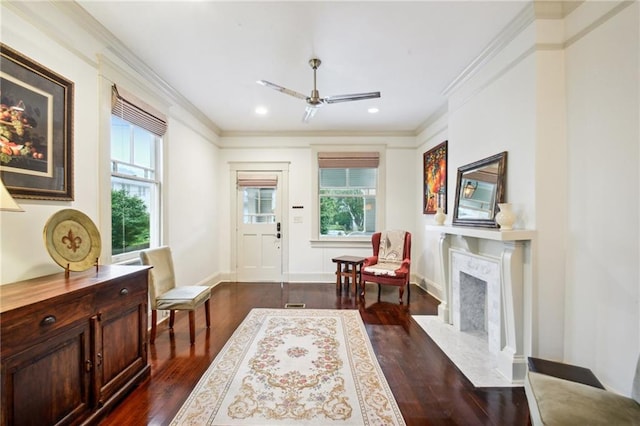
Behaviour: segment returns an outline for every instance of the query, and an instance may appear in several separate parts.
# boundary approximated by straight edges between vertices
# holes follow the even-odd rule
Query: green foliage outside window
[[[331,196],[320,196],[320,227],[321,235],[327,235],[329,230],[333,230],[342,231],[347,234],[356,231],[364,231],[364,197],[361,191],[357,190],[342,191],[341,197]]]
[[[150,243],[150,215],[144,202],[141,198],[131,195],[124,189],[112,190],[111,196],[112,200],[112,255],[148,248]]]

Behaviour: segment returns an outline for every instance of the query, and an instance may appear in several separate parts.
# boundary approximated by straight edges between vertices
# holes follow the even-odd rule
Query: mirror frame
[[[495,220],[495,216],[498,210],[498,204],[504,202],[506,185],[506,174],[507,152],[505,151],[500,153],[472,163],[462,166],[458,168],[457,177],[456,192],[454,212],[452,223],[453,225],[497,228],[498,226]],[[493,216],[489,219],[467,218],[459,218],[458,214],[459,208],[459,203],[462,189],[461,185],[464,178],[464,174],[481,168],[494,163],[498,163],[498,173],[496,187],[495,197],[493,201]]]

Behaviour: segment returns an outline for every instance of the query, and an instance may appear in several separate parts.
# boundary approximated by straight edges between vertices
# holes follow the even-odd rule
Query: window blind
[[[318,164],[319,168],[377,168],[379,165],[379,152],[318,152]]]
[[[130,95],[122,96],[114,84],[112,87],[112,114],[122,118],[133,124],[159,136],[163,136],[166,132],[167,128],[166,118],[156,116],[161,114],[154,110],[155,115],[147,111],[152,109]],[[138,106],[143,105],[144,107]]]
[[[277,187],[277,175],[259,174],[241,173],[237,173],[237,183],[238,187],[258,187],[262,188],[273,187]]]

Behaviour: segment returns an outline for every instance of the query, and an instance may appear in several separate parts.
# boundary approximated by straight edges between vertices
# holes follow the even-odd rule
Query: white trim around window
[[[378,153],[378,164],[376,196],[376,230],[384,229],[385,224],[386,198],[386,146],[382,145],[350,146],[316,145],[311,148],[311,189],[312,193],[311,200],[311,243],[312,247],[364,247],[371,244],[371,238],[368,236],[361,238],[324,237],[320,238],[319,226],[320,222],[319,213],[319,162],[318,157],[319,153],[330,153],[334,155],[341,152],[348,153],[370,153],[374,152]]]

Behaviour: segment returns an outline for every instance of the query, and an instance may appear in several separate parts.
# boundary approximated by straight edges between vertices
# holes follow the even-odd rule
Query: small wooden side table
[[[332,258],[332,261],[337,264],[336,279],[336,291],[340,292],[342,288],[342,277],[345,277],[345,283],[348,290],[349,282],[349,278],[353,281],[354,296],[357,292],[357,288],[361,277],[361,268],[365,260],[365,257],[349,256],[340,256],[338,257]]]

